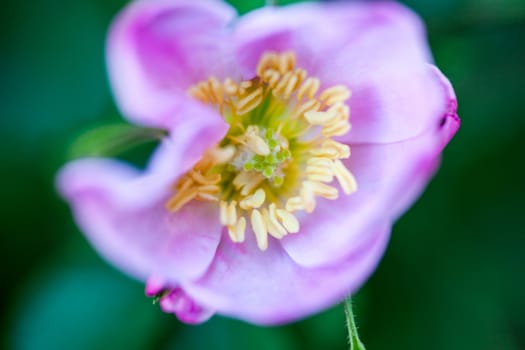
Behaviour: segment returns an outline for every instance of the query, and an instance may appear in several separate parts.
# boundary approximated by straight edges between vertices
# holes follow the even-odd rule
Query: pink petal
[[[183,104],[177,105],[173,111],[169,114],[174,121],[174,125],[169,132],[169,136],[163,139],[151,158],[145,171],[139,174],[136,170],[121,164],[115,163],[105,160],[94,160],[90,161],[82,160],[73,162],[66,166],[68,176],[60,175],[59,186],[71,190],[94,186],[103,183],[114,192],[114,200],[120,207],[139,208],[157,203],[171,192],[171,187],[177,178],[188,171],[202,156],[206,150],[215,145],[223,138],[229,127],[216,112],[195,101],[187,101]]]
[[[160,306],[163,311],[169,313],[173,313],[183,322],[191,324],[198,324],[207,321],[214,313],[213,309],[204,308],[198,304],[180,288],[175,288],[169,292],[166,296],[162,297],[160,301]]]
[[[142,279],[150,275],[157,275],[177,281],[184,278],[195,277],[203,273],[212,259],[220,237],[221,226],[218,221],[217,206],[194,203],[187,206],[175,214],[169,214],[163,205],[174,192],[171,188],[179,176],[189,170],[202,156],[207,149],[216,144],[224,137],[228,126],[215,112],[196,102],[179,105],[175,113],[176,124],[155,152],[146,170],[141,172],[121,162],[104,159],[83,159],[69,163],[60,171],[57,181],[58,189],[72,206],[78,224],[92,242],[106,258],[132,275]]]
[[[247,242],[241,245],[232,243],[228,240],[222,240],[218,253],[207,274],[197,282],[184,285],[185,291],[202,305],[213,305],[217,312],[259,324],[278,324],[301,318],[307,315],[321,310],[340,301],[349,294],[354,292],[366,279],[375,268],[386,246],[389,236],[389,229],[384,229],[374,233],[368,241],[364,241],[354,252],[337,261],[333,260],[330,266],[319,268],[304,268],[293,262],[274,240],[266,252],[261,252],[254,242],[252,233],[247,236]]]
[[[140,182],[134,181],[140,176],[135,171],[116,161],[88,159],[71,163],[62,170],[59,179],[59,187],[62,194],[71,204],[76,222],[89,240],[106,259],[129,274],[139,279],[144,279],[150,275],[166,276],[172,280],[178,281],[198,277],[206,270],[214,255],[220,238],[221,227],[216,206],[198,202],[190,203],[175,214],[169,213],[165,208],[169,193],[156,203],[138,207],[134,207],[124,203],[120,197],[124,186],[131,192],[141,193]]]
[[[305,3],[276,9],[267,8],[256,11],[240,19],[235,31],[236,53],[245,77],[253,75],[258,60],[263,52],[270,50],[282,51],[291,50],[296,53],[299,66],[308,70],[310,74],[319,77],[324,87],[343,83],[352,90],[354,96],[350,99],[352,131],[342,140],[348,142],[395,142],[416,136],[432,126],[445,98],[441,86],[429,70],[427,63],[432,61],[427,45],[423,26],[418,17],[401,5],[391,2],[366,3],[336,2],[331,4]]]
[[[335,259],[345,256],[364,240],[368,240],[376,227],[389,226],[408,206],[412,204],[422,191],[438,166],[440,152],[454,134],[459,126],[459,120],[455,114],[455,106],[451,105],[451,110],[446,110],[442,115],[441,123],[423,134],[405,141],[387,144],[362,144],[352,146],[352,154],[346,164],[355,176],[358,184],[358,191],[349,196],[341,194],[339,199],[335,201],[321,200],[314,213],[301,217],[301,231],[296,235],[291,235],[281,241],[283,246],[293,260],[304,266],[317,266],[331,263]]]
[[[186,90],[190,85],[208,77],[211,72],[219,76],[231,63],[226,61],[228,45],[226,26],[235,16],[235,11],[229,6],[222,2],[210,0],[142,0],[132,2],[115,20],[110,32],[107,47],[109,73],[116,99],[125,116],[136,123],[165,128],[171,125],[170,121],[162,118],[178,99],[186,99]]]

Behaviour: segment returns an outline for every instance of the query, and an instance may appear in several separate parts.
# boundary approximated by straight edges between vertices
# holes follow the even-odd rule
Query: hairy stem
[[[348,333],[348,339],[350,347],[350,350],[366,350],[365,347],[359,338],[353,312],[352,305],[351,297],[349,296],[344,303],[345,314],[346,318],[346,322]]]

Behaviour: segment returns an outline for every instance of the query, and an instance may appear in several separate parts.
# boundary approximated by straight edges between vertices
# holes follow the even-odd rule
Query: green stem
[[[345,315],[346,317],[346,322],[348,333],[348,339],[350,346],[350,350],[366,350],[365,347],[359,338],[352,308],[352,303],[350,295],[344,302]]]

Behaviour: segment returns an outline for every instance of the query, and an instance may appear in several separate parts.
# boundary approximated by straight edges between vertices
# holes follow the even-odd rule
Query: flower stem
[[[348,339],[350,346],[350,350],[366,350],[365,347],[359,338],[352,308],[352,303],[350,295],[344,302],[345,315],[346,317],[346,322],[348,333]]]

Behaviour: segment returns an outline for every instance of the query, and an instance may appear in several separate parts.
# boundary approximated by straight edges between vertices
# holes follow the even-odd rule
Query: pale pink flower
[[[420,194],[439,165],[440,153],[459,127],[453,88],[433,64],[419,17],[394,2],[371,2],[305,3],[284,7],[259,9],[239,18],[228,4],[209,0],[144,0],[132,2],[114,21],[107,44],[109,75],[118,106],[129,121],[140,125],[165,129],[169,133],[156,150],[144,171],[113,159],[81,159],[66,165],[59,174],[58,189],[71,205],[77,223],[95,248],[110,262],[138,280],[148,281],[146,294],[159,297],[162,309],[189,323],[202,322],[216,312],[260,324],[275,324],[298,319],[333,305],[357,290],[374,270],[385,249],[392,224]],[[306,101],[319,101],[319,114],[297,113],[299,90],[308,75],[311,92]],[[340,148],[333,156],[318,156],[335,149],[317,143],[304,149],[296,145],[305,140],[328,140]],[[251,174],[240,186],[232,185],[233,177],[241,173]],[[285,148],[291,157],[275,160],[274,156]],[[196,181],[192,169],[203,176],[208,185]],[[315,157],[329,159],[326,163],[307,162]],[[263,104],[273,107],[255,117]],[[241,195],[248,182],[256,187]],[[300,132],[291,131],[298,119]],[[336,89],[323,95],[323,91],[335,85]]]

